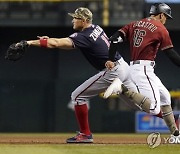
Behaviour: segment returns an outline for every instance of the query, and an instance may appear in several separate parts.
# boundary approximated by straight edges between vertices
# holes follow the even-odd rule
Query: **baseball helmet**
[[[156,15],[161,13],[165,13],[163,14],[167,15],[167,17],[172,19],[171,10],[171,9],[167,4],[163,3],[156,3],[151,6],[149,14],[152,15]]]

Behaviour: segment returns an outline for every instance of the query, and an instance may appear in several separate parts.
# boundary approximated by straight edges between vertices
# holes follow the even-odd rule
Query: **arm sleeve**
[[[160,33],[161,39],[161,43],[160,48],[161,50],[165,50],[171,48],[173,48],[173,45],[171,39],[169,35],[169,31],[168,33],[167,29],[163,28],[165,29],[163,29],[160,31],[161,35]]]
[[[109,41],[113,42],[111,41],[117,41],[120,36],[124,41],[124,34],[123,36],[122,32],[118,31],[114,33],[109,39]]]
[[[109,55],[109,60],[114,61],[115,61],[115,56],[118,49],[118,47],[119,43],[121,43],[120,41],[118,44],[117,41],[118,43],[118,38],[121,37],[122,39],[122,41],[123,43],[124,37],[123,33],[119,32],[121,31],[118,31],[116,32],[111,36],[109,40],[111,43],[110,42]],[[114,43],[115,41],[116,43]]]
[[[180,67],[180,56],[173,48],[169,48],[169,49],[164,50],[164,52],[172,62],[176,65]]]
[[[112,43],[110,44],[109,53],[109,60],[114,61],[115,61],[115,55],[117,51],[117,45],[119,44],[115,43],[117,44]]]
[[[69,36],[69,37],[72,41],[74,48],[86,48],[90,46],[90,44],[85,35],[84,35],[80,33],[75,33]]]

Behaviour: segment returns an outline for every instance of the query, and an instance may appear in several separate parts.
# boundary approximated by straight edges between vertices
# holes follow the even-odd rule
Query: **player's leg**
[[[148,113],[155,114],[159,113],[160,111],[160,98],[157,86],[151,82],[151,85],[147,79],[147,83],[145,81],[139,80],[143,82],[140,82],[139,85],[137,81],[137,88],[138,86],[139,93],[133,91],[128,89],[124,90],[125,89],[123,85],[123,94],[130,98],[132,100],[144,111]],[[146,83],[144,86],[143,83]]]
[[[71,96],[72,101],[75,106],[74,108],[77,121],[80,129],[80,133],[78,133],[75,137],[67,139],[67,143],[82,143],[93,142],[92,135],[90,129],[88,118],[88,112],[87,103],[89,99],[93,97],[98,95],[99,93],[104,92],[105,89],[110,85],[113,80],[113,77],[110,81],[109,78],[110,78],[108,73],[112,73],[110,71],[106,72],[107,71],[102,71],[87,80],[77,88],[74,90]]]
[[[176,113],[178,114],[174,114],[174,118],[176,125],[176,126],[179,130],[179,124],[180,126],[179,119],[180,121],[179,117],[180,119],[180,114]],[[153,115],[159,118],[163,119],[162,111],[160,111],[159,114]]]
[[[122,81],[117,78],[113,81],[113,83],[109,86],[104,95],[105,98],[109,97],[112,93],[122,93],[132,100],[132,102],[133,102],[143,110],[147,112],[148,113],[158,114],[160,110],[160,105],[158,104],[160,101],[160,97],[158,88],[155,82],[151,83],[152,78],[155,76],[153,72],[153,68],[150,68],[150,71],[148,71],[148,75],[152,77],[151,78],[147,76],[147,73],[144,73],[144,66],[138,66],[138,68],[135,67],[131,68],[130,73],[132,77],[132,80],[136,85],[137,86],[140,93],[135,92],[132,90],[125,87],[123,83],[122,85]],[[153,84],[153,88],[152,86],[151,84]]]
[[[158,77],[157,76],[157,80],[156,78],[159,87],[160,93],[160,102],[162,114],[162,116],[167,125],[170,130],[171,134],[175,135],[176,136],[180,135],[179,134],[179,131],[177,126],[175,120],[171,105],[171,97],[169,92],[166,88],[162,83]]]
[[[71,138],[67,139],[67,143],[81,143],[93,142],[92,134],[91,133],[89,123],[88,110],[87,103],[89,99],[92,95],[91,96],[89,92],[89,88],[91,88],[91,84],[92,86],[94,82],[98,81],[99,77],[100,79],[103,73],[101,71],[100,73],[87,80],[82,84],[74,90],[71,96],[72,102],[73,103],[76,117],[80,131],[77,135]],[[99,93],[94,93],[93,96],[97,95]]]
[[[76,118],[78,122],[80,130],[80,135],[83,134],[88,136],[91,135],[91,132],[89,127],[88,116],[87,101],[91,98],[105,91],[109,85],[113,82],[113,80],[117,77],[121,78],[123,81],[127,76],[128,71],[129,73],[129,65],[121,58],[118,62],[116,66],[111,70],[108,70],[102,71],[92,77],[87,80],[77,88],[76,89],[72,94],[71,96],[73,104],[75,105],[75,110]],[[73,137],[73,140],[72,142],[76,142]],[[69,140],[67,141],[69,144]],[[72,138],[69,139],[71,140],[72,140]]]
[[[113,82],[108,88],[105,92],[104,94],[104,98],[108,98],[111,94],[119,94],[117,93],[121,94],[122,93],[124,95],[128,98],[129,98],[131,102],[135,104],[140,109],[148,113],[150,113],[151,101],[148,97],[145,96],[140,93],[135,92],[125,87],[122,82],[121,82],[119,78],[116,78]]]
[[[133,102],[133,100],[136,100],[136,102],[142,102],[140,101],[145,99],[146,103],[144,104],[147,109],[143,109],[146,110],[148,110],[148,104],[151,104],[151,101],[143,96],[143,95],[135,93],[137,92],[137,88],[130,78],[128,76],[127,78],[123,83],[124,86],[128,88],[128,93],[132,95],[134,94],[136,96],[132,99],[131,99],[132,101],[126,101],[128,105],[135,109],[142,109],[140,108],[134,103]],[[165,103],[163,102],[170,102],[170,96],[169,92],[164,86],[161,82],[162,81],[159,81],[160,85],[158,88],[159,88],[160,92],[160,104],[167,104]],[[173,116],[177,127],[179,130],[179,114],[176,114]],[[163,119],[163,115],[161,111],[160,110],[159,114],[153,115],[162,119]],[[119,96],[122,98],[124,95]],[[159,79],[160,78],[156,79],[159,80]]]
[[[141,94],[139,93],[137,93],[131,90],[128,90],[122,83],[119,79],[116,79],[110,87],[111,88],[113,89],[113,84],[115,85],[119,84],[117,85],[122,86],[121,87],[119,91],[120,92],[129,98],[141,109],[148,113],[150,113],[154,115],[157,115],[157,113],[160,118],[161,116],[160,114],[158,114],[160,111],[160,104],[159,106],[160,100],[157,98],[161,97],[159,96],[153,100],[155,94],[153,91],[158,91],[154,89],[158,88],[156,86],[156,85],[154,86],[152,93],[148,90],[140,90]],[[176,126],[176,122],[175,124],[173,113],[170,105],[161,105],[162,116],[165,121],[172,135],[177,136],[179,135],[179,132]],[[156,92],[156,97],[158,94],[158,92]],[[147,97],[150,97],[152,100],[151,100]],[[116,93],[117,91],[117,86],[116,87]],[[106,92],[107,92],[106,90],[105,94],[106,96]],[[153,85],[152,82],[151,84]],[[150,95],[151,94],[153,95]],[[155,103],[152,103],[153,102]]]
[[[141,94],[134,92],[125,87],[119,79],[114,80],[110,87],[106,90],[105,95],[107,97],[108,90],[110,90],[110,93],[115,89],[117,93],[118,90],[129,98],[131,99],[140,107],[145,111],[152,114],[158,114],[160,111],[160,92],[165,94],[161,96],[161,101],[165,102],[163,106],[161,103],[161,110],[163,114],[162,115],[171,133],[172,134],[176,136],[180,134],[176,127],[171,107],[168,102],[170,102],[170,96],[168,91],[167,90],[160,81],[158,77],[152,72],[150,67],[147,73],[146,71],[143,75],[143,73],[137,69],[136,68],[133,73],[133,80],[136,84]],[[166,98],[162,98],[164,95],[165,97]],[[135,72],[137,70],[138,70],[136,73]]]

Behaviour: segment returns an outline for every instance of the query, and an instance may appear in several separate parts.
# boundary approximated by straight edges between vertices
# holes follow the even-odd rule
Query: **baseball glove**
[[[6,53],[5,58],[5,59],[13,61],[16,61],[22,58],[24,55],[29,45],[28,46],[27,41],[23,41],[25,40],[22,41],[18,43],[14,43],[11,45],[9,47]]]

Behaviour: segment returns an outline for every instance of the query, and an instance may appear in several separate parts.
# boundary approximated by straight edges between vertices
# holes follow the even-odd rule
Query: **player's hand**
[[[114,62],[110,61],[107,61],[105,64],[106,68],[110,70],[115,67],[115,66]]]

